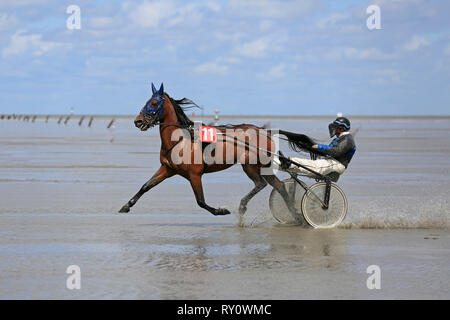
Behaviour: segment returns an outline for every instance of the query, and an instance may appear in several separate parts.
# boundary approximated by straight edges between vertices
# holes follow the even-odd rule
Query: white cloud
[[[172,0],[159,0],[155,1],[145,1],[136,7],[132,3],[128,2],[122,5],[123,9],[129,11],[129,16],[134,23],[141,27],[150,28],[160,27],[165,25],[171,27],[179,25],[183,25],[184,27],[188,24],[198,26],[204,19],[204,11],[213,12],[219,12],[222,8],[220,4],[214,1],[187,2]]]
[[[450,55],[450,43],[444,50],[444,54],[446,55]]]
[[[250,41],[236,45],[232,53],[239,56],[247,58],[257,59],[262,58],[269,58],[271,53],[277,53],[284,52],[286,49],[285,45],[289,39],[288,35],[281,32],[276,33],[268,34],[263,37],[258,38],[254,37],[255,40]]]
[[[367,30],[365,24],[360,23],[363,19],[359,17],[355,17],[351,12],[346,12],[344,13],[340,12],[337,13],[333,13],[326,17],[321,19],[316,22],[316,27],[319,29],[328,29],[327,33],[328,32],[333,33],[358,33]]]
[[[101,29],[106,28],[110,28],[114,26],[117,23],[115,18],[109,17],[94,17],[90,22],[90,26],[94,28],[99,28]]]
[[[325,54],[325,57],[331,60],[353,59],[362,60],[387,60],[396,59],[397,55],[392,53],[392,54],[385,53],[376,48],[360,49],[355,48],[351,47],[339,47],[333,49]]]
[[[205,4],[206,7],[213,11],[217,12],[221,10],[222,6],[218,3],[215,1],[207,1]]]
[[[370,82],[374,84],[382,85],[389,84],[396,84],[401,83],[401,78],[400,71],[396,69],[383,69],[379,70],[375,70],[373,73],[375,78],[370,80]]]
[[[46,4],[50,1],[48,0],[17,0],[13,1],[5,0],[0,0],[0,9],[6,9],[29,6],[41,6]]]
[[[415,51],[420,48],[420,47],[429,45],[429,43],[427,39],[426,38],[414,35],[410,41],[404,45],[404,49],[408,51]]]
[[[318,54],[314,53],[316,52],[310,51],[312,52],[307,52],[294,55],[294,60],[299,62],[311,64],[309,63],[321,63],[322,59],[322,57]]]
[[[266,39],[258,39],[253,41],[245,43],[237,47],[236,52],[240,55],[250,58],[261,58],[265,57],[269,48],[269,41]]]
[[[3,49],[2,54],[3,58],[10,56],[19,55],[28,52],[36,56],[39,56],[60,45],[54,42],[47,42],[42,40],[42,34],[32,34],[26,35],[26,30],[18,30],[15,34],[11,36],[11,40],[9,45]]]
[[[208,9],[213,10],[217,9],[213,6],[210,6],[206,3],[188,3],[185,5],[178,4],[176,11],[169,21],[166,23],[170,26],[181,25],[185,26],[189,24],[192,25],[200,25],[204,18],[203,9]]]
[[[270,30],[273,26],[274,25],[273,21],[269,20],[264,20],[259,23],[259,29],[263,32]]]
[[[335,27],[339,22],[344,21],[349,19],[350,17],[349,13],[333,13],[328,16],[319,20],[316,25],[320,28]]]
[[[296,0],[286,1],[264,0],[230,0],[227,4],[228,9],[235,15],[241,16],[262,18],[267,19],[284,19],[288,18],[301,17],[306,15],[315,9],[318,5],[318,1],[312,0]]]
[[[235,49],[235,53],[238,55],[249,58],[263,58],[267,56],[271,52],[278,52],[283,51],[283,44],[287,41],[287,37],[278,35],[276,36],[270,36],[263,38],[261,38],[238,45]]]
[[[288,74],[286,70],[288,66],[284,63],[279,64],[272,67],[265,73],[259,73],[258,76],[260,79],[267,80],[273,80],[285,78]],[[298,67],[296,65],[292,65],[291,67],[290,65],[290,70],[294,70]]]
[[[232,65],[240,64],[243,62],[242,59],[234,56],[223,56],[225,57],[220,57],[216,60],[217,62]]]
[[[245,33],[241,32],[240,32],[219,31],[214,33],[215,38],[220,41],[227,42],[236,42],[241,40],[245,35]]]
[[[283,63],[280,64],[271,68],[268,72],[267,76],[270,78],[275,79],[284,78],[287,74],[285,68],[286,70],[286,65]]]
[[[138,25],[142,27],[158,27],[161,21],[173,15],[176,9],[174,5],[171,1],[165,0],[166,1],[145,2],[141,4],[132,10],[130,14],[130,18]]]
[[[218,75],[224,75],[228,73],[228,66],[224,65],[221,65],[215,62],[207,62],[209,63],[204,63],[199,65],[194,68],[194,71],[197,73],[209,74]]]
[[[0,32],[10,29],[18,25],[18,19],[13,15],[9,15],[5,13],[0,13]]]

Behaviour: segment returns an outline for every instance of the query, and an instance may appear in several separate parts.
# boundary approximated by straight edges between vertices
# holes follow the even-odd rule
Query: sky
[[[340,112],[346,115],[450,115],[450,2],[437,0],[341,0],[337,1],[315,0],[197,0],[191,1],[169,0],[120,1],[0,0],[0,113],[65,114],[72,108],[76,114],[137,114],[151,95],[151,82],[158,87],[163,81],[166,92],[175,98],[190,98],[203,108],[203,114],[212,114],[216,108],[224,115],[334,115]],[[368,29],[367,22],[373,14],[365,12],[371,4],[380,8],[380,29]],[[73,20],[67,9],[71,4],[80,7],[80,29],[69,29],[66,23]]]

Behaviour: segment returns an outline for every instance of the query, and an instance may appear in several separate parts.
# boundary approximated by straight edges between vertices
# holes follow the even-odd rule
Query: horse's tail
[[[289,146],[291,149],[297,152],[309,152],[315,154],[322,154],[316,150],[311,147],[317,143],[311,138],[303,134],[299,134],[290,132],[289,131],[279,130],[279,133],[287,137]]]

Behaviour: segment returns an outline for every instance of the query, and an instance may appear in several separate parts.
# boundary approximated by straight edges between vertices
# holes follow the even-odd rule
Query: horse
[[[242,150],[242,141],[234,137],[228,138],[227,132],[235,130],[253,130],[258,133],[257,140],[258,144],[265,142],[266,150],[269,154],[274,151],[275,147],[270,134],[265,134],[266,130],[255,125],[247,124],[216,126],[217,136],[223,135],[225,140],[215,142],[215,150],[222,151],[224,161],[219,161],[207,164],[203,155],[199,161],[187,161],[180,163],[176,163],[172,160],[176,149],[183,143],[183,150],[190,150],[190,154],[184,154],[185,159],[192,160],[201,146],[195,139],[191,139],[182,136],[179,140],[173,141],[174,130],[187,129],[192,129],[194,122],[188,118],[184,111],[188,108],[198,105],[188,99],[174,100],[165,91],[162,83],[158,91],[152,82],[152,96],[146,103],[134,121],[135,126],[143,132],[159,124],[159,130],[161,143],[160,156],[160,167],[154,174],[126,204],[120,209],[119,213],[128,213],[130,210],[143,195],[163,181],[175,175],[180,175],[189,181],[195,196],[198,206],[208,211],[214,215],[227,215],[231,212],[225,208],[215,208],[206,203],[203,191],[202,180],[202,174],[216,172],[224,170],[240,162],[244,172],[254,183],[253,189],[241,199],[239,206],[239,214],[243,215],[246,211],[248,202],[269,184],[281,194],[291,212],[295,213],[295,208],[282,182],[272,173],[261,175],[261,169],[271,165],[263,162],[259,156],[253,161],[249,161],[252,153],[252,146],[244,142],[244,152],[239,153],[237,149]]]

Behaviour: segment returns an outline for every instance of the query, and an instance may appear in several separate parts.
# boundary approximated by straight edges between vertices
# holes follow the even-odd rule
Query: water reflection
[[[202,228],[202,233],[195,232],[196,236],[181,239],[168,237],[152,237],[144,241],[130,243],[130,235],[126,236],[127,240],[126,250],[129,255],[138,255],[143,264],[150,268],[169,271],[178,270],[203,271],[232,270],[250,270],[261,271],[281,268],[285,271],[314,270],[321,269],[342,270],[346,265],[344,258],[347,253],[346,246],[347,242],[346,236],[347,230],[306,230],[292,226],[275,226],[252,228],[226,227],[207,229]]]

